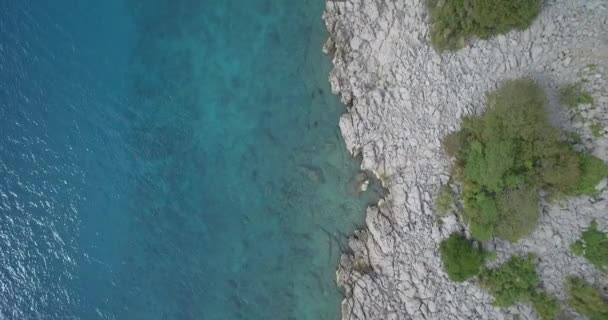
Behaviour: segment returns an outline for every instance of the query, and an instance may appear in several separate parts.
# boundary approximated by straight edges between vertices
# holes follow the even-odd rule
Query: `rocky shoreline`
[[[608,2],[601,0],[546,0],[540,15],[528,30],[511,33],[488,40],[475,40],[459,51],[439,54],[430,46],[427,13],[424,0],[345,0],[327,2],[324,18],[330,37],[323,49],[332,56],[334,68],[329,76],[333,92],[340,95],[349,110],[340,120],[340,127],[348,149],[354,155],[362,155],[362,169],[374,172],[390,192],[386,198],[367,210],[366,229],[356,232],[350,240],[351,252],[343,254],[337,274],[338,283],[345,291],[346,297],[342,304],[343,320],[400,319],[512,319],[538,319],[531,308],[522,304],[504,310],[493,306],[491,296],[472,282],[452,283],[444,272],[436,245],[452,232],[465,229],[454,215],[438,220],[432,205],[439,187],[449,179],[450,160],[441,149],[441,140],[446,134],[459,129],[461,116],[482,112],[486,93],[494,89],[504,80],[532,76],[549,94],[553,124],[581,135],[581,146],[604,160],[608,160],[608,48]],[[538,256],[537,270],[542,277],[544,289],[561,300],[565,299],[564,281],[568,275],[578,275],[591,282],[606,283],[605,277],[584,259],[571,253],[569,247],[595,218],[601,230],[608,231],[608,191],[603,184],[603,192],[594,197],[580,197],[560,203],[543,205],[540,224],[532,236],[515,244],[496,240],[483,244],[497,253],[497,261],[504,261],[516,252],[532,252]],[[575,114],[559,105],[558,88],[579,81],[596,101]],[[591,122],[601,124],[603,128],[595,137],[589,128]],[[583,319],[568,309],[572,319]]]

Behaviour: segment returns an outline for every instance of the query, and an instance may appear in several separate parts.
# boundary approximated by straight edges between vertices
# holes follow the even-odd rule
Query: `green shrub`
[[[499,216],[498,223],[495,228],[495,235],[500,238],[511,241],[515,241],[533,232],[536,226],[535,222],[539,220],[539,208],[537,190],[528,187],[505,191],[497,194],[497,204]]]
[[[513,242],[534,231],[539,216],[538,203],[538,191],[542,189],[549,194],[564,195],[594,194],[597,183],[608,174],[608,166],[598,159],[589,155],[577,153],[567,142],[562,141],[560,132],[549,124],[545,110],[546,98],[542,90],[532,80],[520,79],[506,82],[496,91],[488,96],[487,109],[481,116],[464,118],[461,130],[450,135],[444,142],[444,146],[450,146],[450,151],[456,158],[456,173],[463,183],[464,216],[474,237],[480,240],[486,240],[496,236]],[[455,146],[461,148],[455,152]]]
[[[599,192],[595,188],[604,177],[608,176],[608,165],[600,159],[589,154],[579,154],[578,165],[579,163],[580,176],[576,183],[565,190],[567,195],[571,195],[575,196],[580,195],[593,195]]]
[[[514,29],[523,30],[529,27],[532,22],[540,12],[541,1],[537,0],[473,0],[471,3],[473,20],[480,26],[475,30],[475,34],[483,38],[488,38],[495,35],[506,33]]]
[[[454,203],[454,197],[452,191],[448,185],[442,185],[438,194],[436,202],[436,209],[437,213],[441,216],[446,214],[450,209],[451,208],[453,203]]]
[[[565,136],[568,141],[572,144],[574,145],[579,144],[582,142],[582,138],[581,138],[580,134],[579,134],[575,132],[565,132]]]
[[[574,108],[581,104],[593,104],[594,100],[589,93],[582,90],[581,83],[576,83],[563,88],[560,91],[560,99],[561,103],[571,108]]]
[[[499,267],[495,269],[485,269],[480,275],[480,284],[494,296],[494,305],[501,307],[508,307],[518,303],[530,303],[534,308],[541,319],[546,320],[555,319],[558,313],[559,309],[556,299],[543,292],[538,291],[540,279],[535,270],[534,261],[534,256],[528,255],[524,257],[515,256]]]
[[[594,122],[590,127],[592,133],[595,138],[596,136],[596,138],[601,136],[602,126],[599,122]]]
[[[582,315],[586,316],[590,320],[604,320],[608,319],[608,303],[603,299],[602,299],[600,291],[580,278],[573,277],[568,279],[568,293],[569,297],[568,301],[569,305]]]
[[[431,18],[431,41],[437,50],[454,50],[463,47],[466,41],[472,37],[489,38],[495,35],[506,33],[514,29],[522,30],[527,28],[540,12],[541,0],[428,0],[427,3]]]
[[[540,282],[540,280],[535,270],[533,255],[528,255],[524,257],[516,256],[512,258],[507,262],[496,269],[486,269],[480,276],[481,285],[489,291],[495,297],[494,304],[500,307],[507,307],[519,302],[528,302],[530,297],[532,296]]]
[[[534,309],[542,320],[549,320],[556,319],[558,315],[560,309],[557,301],[558,300],[543,292],[533,294],[530,298],[531,303]]]
[[[608,272],[608,234],[600,231],[599,232],[597,223],[593,221],[588,229],[582,233],[581,238],[571,245],[571,250],[577,255],[584,257],[599,269],[604,272]]]
[[[472,241],[466,239],[463,235],[453,234],[450,237],[442,241],[439,247],[443,262],[444,268],[450,280],[460,282],[475,276],[480,272],[480,268],[484,265],[485,254],[482,250],[475,247]]]

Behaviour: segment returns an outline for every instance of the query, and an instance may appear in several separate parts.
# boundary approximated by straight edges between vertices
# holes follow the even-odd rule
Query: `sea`
[[[321,18],[325,0],[25,0],[0,0],[0,319],[68,319],[339,320],[342,293],[335,283],[335,272],[350,233],[363,224],[365,207],[378,199],[382,190],[373,186],[366,192],[359,192],[359,163],[347,153],[337,123],[345,108],[331,92],[327,79],[332,61],[321,50],[327,35]]]

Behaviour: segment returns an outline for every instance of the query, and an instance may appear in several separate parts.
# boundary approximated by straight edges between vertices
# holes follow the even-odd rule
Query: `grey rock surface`
[[[472,281],[461,283],[450,282],[444,272],[437,245],[453,231],[466,229],[455,216],[448,216],[439,223],[433,209],[433,202],[439,187],[449,179],[450,161],[441,149],[441,140],[447,134],[458,129],[461,117],[483,111],[485,95],[505,80],[524,76],[536,79],[548,92],[553,124],[582,135],[581,148],[585,148],[604,160],[608,160],[608,137],[604,128],[599,138],[592,135],[590,124],[596,122],[608,128],[608,3],[604,0],[548,0],[544,2],[542,13],[528,30],[509,33],[489,40],[475,40],[459,51],[440,54],[430,47],[428,17],[424,0],[347,0],[327,2],[324,18],[330,37],[324,49],[333,59],[334,67],[330,75],[332,89],[348,107],[339,124],[348,149],[354,155],[362,155],[362,169],[374,172],[391,193],[375,207],[368,208],[366,219],[367,229],[357,232],[350,242],[351,252],[342,256],[337,278],[346,295],[342,308],[343,320],[402,319],[538,319],[533,310],[525,304],[502,310],[493,306],[491,296]],[[602,230],[608,230],[608,191],[604,190],[595,197],[582,197],[555,204],[543,204],[539,227],[530,237],[514,245],[497,240],[483,245],[497,251],[497,263],[517,253],[532,252],[539,256],[537,268],[546,290],[561,299],[565,299],[564,280],[568,275],[579,275],[590,281],[605,281],[599,271],[582,258],[573,255],[568,248],[595,218]],[[583,87],[594,97],[595,103],[570,112],[559,104],[559,87],[584,80]],[[581,317],[566,309],[572,319]]]

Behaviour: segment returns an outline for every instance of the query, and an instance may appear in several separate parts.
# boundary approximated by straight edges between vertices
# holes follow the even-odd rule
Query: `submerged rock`
[[[322,169],[318,167],[310,165],[302,165],[298,167],[302,170],[304,176],[309,180],[316,183],[321,183],[325,181]]]

